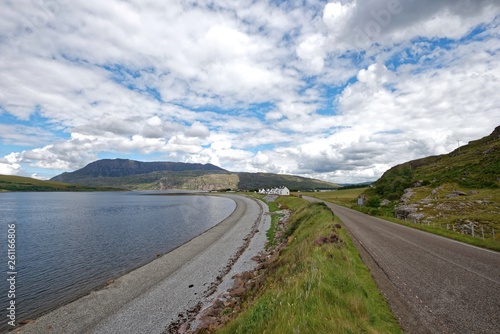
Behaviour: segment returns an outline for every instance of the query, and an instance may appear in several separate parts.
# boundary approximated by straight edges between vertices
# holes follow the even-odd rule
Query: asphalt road
[[[500,333],[500,253],[475,247],[377,218],[330,203],[326,203],[343,222],[354,242],[360,251],[362,257],[399,320],[405,333],[455,333],[459,334],[470,333]]]

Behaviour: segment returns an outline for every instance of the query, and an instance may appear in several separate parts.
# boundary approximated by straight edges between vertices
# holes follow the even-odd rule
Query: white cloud
[[[7,155],[4,158],[0,157],[0,174],[13,175],[14,175],[18,174],[21,170],[22,166],[21,166],[20,162],[22,162],[22,157],[20,153],[14,153],[14,152]]]
[[[427,0],[423,1],[401,0],[353,0],[346,2],[334,2],[326,4],[323,15],[323,20],[328,29],[328,35],[338,49],[359,48],[367,48],[374,43],[389,44],[408,41],[416,37],[422,37],[433,38],[438,37],[459,38],[466,34],[473,27],[483,22],[492,20],[499,11],[499,2],[492,0],[471,1],[467,0],[451,0],[439,1]]]
[[[306,61],[308,66],[308,69],[314,73],[320,73],[324,68],[324,60],[326,53],[324,47],[325,41],[325,37],[320,34],[315,34],[308,37],[308,38],[298,45],[297,50],[297,54],[299,58]]]
[[[24,146],[39,145],[44,143],[48,143],[54,140],[56,137],[52,132],[43,129],[39,127],[32,127],[30,126],[18,125],[0,124],[0,140],[4,143],[10,145]]]
[[[42,180],[48,180],[48,178],[43,176],[41,176],[36,173],[33,173],[29,176],[32,178]]]
[[[186,135],[189,137],[195,137],[203,139],[209,137],[210,133],[209,129],[204,125],[199,122],[196,122],[191,125],[191,127],[186,131]]]
[[[108,2],[59,0],[33,3],[22,0],[4,3],[0,27],[0,143],[21,149],[0,159],[0,172],[31,174],[43,170],[73,170],[81,167],[102,155],[135,156],[148,160],[150,155],[187,162],[210,162],[231,170],[262,171],[295,173],[341,182],[374,179],[393,164],[426,155],[447,152],[458,144],[486,135],[493,129],[492,120],[499,119],[500,65],[498,59],[499,3],[492,0],[465,1],[355,0],[294,2],[232,1]],[[464,36],[477,26],[482,32],[471,38]]]
[[[252,164],[257,167],[266,165],[266,164],[270,162],[270,158],[265,154],[259,151],[253,158],[252,160]]]
[[[13,164],[5,163],[0,162],[0,174],[9,175],[17,175],[19,172],[21,168],[21,165],[16,163]]]

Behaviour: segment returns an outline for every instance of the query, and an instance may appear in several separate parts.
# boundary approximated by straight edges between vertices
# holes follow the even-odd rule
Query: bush
[[[372,196],[374,197],[371,197],[367,200],[366,205],[368,207],[376,208],[380,207],[381,200],[380,197],[376,196]]]
[[[395,193],[390,193],[386,198],[391,201],[399,200],[401,196],[399,195],[401,194]]]

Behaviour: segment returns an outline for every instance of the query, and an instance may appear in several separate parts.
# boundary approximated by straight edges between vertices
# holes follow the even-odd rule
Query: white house
[[[277,195],[288,196],[290,195],[290,191],[287,187],[283,186],[278,188],[264,189],[259,189],[259,193],[262,194],[272,194]]]
[[[290,194],[290,190],[286,187],[284,186],[278,189],[279,193],[277,194],[284,196],[289,196]]]

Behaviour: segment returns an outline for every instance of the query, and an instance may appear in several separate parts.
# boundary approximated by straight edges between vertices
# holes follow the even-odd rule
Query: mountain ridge
[[[338,188],[337,184],[319,180],[284,174],[231,172],[211,164],[172,162],[145,162],[126,159],[102,159],[93,162],[78,170],[71,172],[66,172],[52,178],[51,180],[55,181],[92,186],[107,186],[120,187],[128,189],[151,190],[179,189],[194,190],[220,190],[225,189],[238,190],[255,190],[261,188],[270,188],[284,185],[293,190],[305,190],[325,188]]]
[[[145,162],[127,159],[103,159],[92,162],[80,169],[73,172],[66,172],[50,179],[56,181],[65,182],[66,178],[74,179],[76,177],[117,177],[151,173],[161,171],[175,171],[198,170],[220,171],[227,172],[223,169],[214,165],[210,164],[191,163],[171,162],[156,161],[150,162]]]

